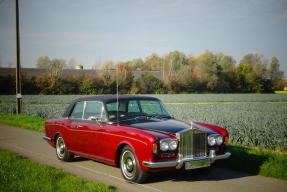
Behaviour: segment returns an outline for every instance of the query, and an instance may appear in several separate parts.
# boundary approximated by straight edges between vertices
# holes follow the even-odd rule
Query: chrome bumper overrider
[[[230,157],[231,155],[232,154],[228,152],[222,155],[214,155],[214,153],[210,153],[212,154],[209,156],[197,158],[187,159],[183,159],[179,158],[179,160],[169,161],[153,162],[143,161],[142,164],[147,167],[152,168],[160,168],[175,167],[178,169],[180,169],[185,162],[199,161],[206,160],[210,160],[211,164],[212,163],[216,160],[225,159]]]

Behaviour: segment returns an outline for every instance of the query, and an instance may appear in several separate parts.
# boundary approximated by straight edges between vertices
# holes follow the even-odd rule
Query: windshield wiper
[[[164,118],[169,119],[173,119],[173,117],[168,115],[140,115],[142,116],[138,116],[130,118],[120,120],[117,122],[128,121],[133,120],[148,119],[154,118],[158,119],[162,119]]]
[[[142,119],[146,119],[149,117],[146,115],[140,115],[142,116],[138,116],[130,118],[120,120],[117,122],[126,121],[135,120]]]
[[[167,115],[147,115],[147,117],[152,118],[162,119],[163,118],[171,119],[174,117]]]

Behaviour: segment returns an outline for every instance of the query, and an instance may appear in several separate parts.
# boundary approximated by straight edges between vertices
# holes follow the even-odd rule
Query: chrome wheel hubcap
[[[123,153],[123,154],[121,158],[121,167],[122,171],[125,176],[126,177],[130,179],[132,179],[135,175],[136,171],[135,166],[136,168],[136,161],[135,157],[131,151],[127,150]]]
[[[56,149],[58,157],[62,159],[64,157],[65,149],[65,145],[64,141],[62,137],[59,137],[57,138]]]

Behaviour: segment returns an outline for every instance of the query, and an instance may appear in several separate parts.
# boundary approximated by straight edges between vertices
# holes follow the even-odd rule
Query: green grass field
[[[104,184],[97,184],[90,182],[84,180],[66,173],[60,170],[47,166],[36,163],[23,158],[15,154],[2,150],[0,150],[0,191],[5,192],[18,192],[27,191],[31,192],[35,191],[48,192],[54,191],[69,192],[110,192],[115,191],[108,186]]]

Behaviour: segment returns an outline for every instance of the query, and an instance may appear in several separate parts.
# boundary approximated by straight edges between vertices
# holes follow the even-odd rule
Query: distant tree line
[[[51,59],[46,56],[39,57],[37,64],[37,68],[44,68],[48,69],[48,73],[37,77],[27,78],[27,74],[22,74],[22,90],[23,94],[115,94],[117,90],[117,82],[119,92],[134,94],[140,93],[144,94],[159,93],[270,93],[275,90],[279,90],[286,86],[286,82],[283,78],[283,71],[280,71],[280,66],[279,61],[276,57],[272,57],[270,62],[264,56],[257,54],[248,54],[243,57],[238,64],[232,56],[228,56],[221,53],[213,53],[208,51],[196,57],[188,56],[178,51],[173,51],[161,57],[154,53],[145,59],[138,58],[130,61],[115,63],[111,61],[104,63],[102,73],[94,77],[88,76],[84,74],[80,76],[64,78],[61,75],[64,68],[72,64],[67,65],[65,60],[61,59]],[[15,90],[15,77],[10,76],[0,77],[1,94],[14,94]],[[162,72],[162,78],[159,79],[148,72],[153,70],[158,70]],[[133,74],[133,70],[141,70],[142,74],[140,78],[135,80]]]

